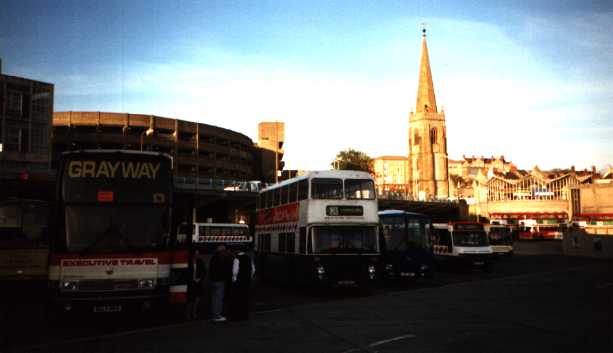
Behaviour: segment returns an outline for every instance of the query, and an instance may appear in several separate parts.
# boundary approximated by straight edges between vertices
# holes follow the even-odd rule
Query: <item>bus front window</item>
[[[368,179],[345,179],[345,194],[347,199],[375,199],[375,190],[373,181]]]
[[[469,247],[488,246],[489,244],[486,233],[483,231],[453,231],[453,242],[454,246],[465,246]]]
[[[71,250],[88,251],[108,250],[130,248],[137,250],[146,250],[163,246],[165,238],[168,234],[168,211],[167,207],[115,206],[105,207],[82,205],[68,205],[65,210],[67,247]]]
[[[423,247],[427,246],[425,224],[415,219],[408,219],[405,224],[405,219],[402,215],[395,217],[387,217],[382,220],[383,228],[383,234],[385,239],[385,243],[388,251],[405,251],[410,248],[417,247]]]
[[[323,226],[319,227],[315,227],[312,237],[313,249],[314,253],[329,253],[342,252],[346,253],[361,252],[373,252],[377,250],[376,243],[376,228],[369,226]]]
[[[313,178],[311,181],[311,198],[316,199],[341,199],[343,196],[343,184],[341,179],[333,178]]]
[[[491,228],[489,236],[489,240],[491,245],[506,245],[511,244],[511,234],[510,229],[506,228]]]

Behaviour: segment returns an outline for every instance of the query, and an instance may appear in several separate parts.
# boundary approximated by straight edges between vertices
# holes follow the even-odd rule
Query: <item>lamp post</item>
[[[140,150],[143,151],[143,146],[144,138],[145,134],[147,136],[151,136],[154,132],[153,127],[152,129],[151,127],[146,130],[142,132],[141,131],[140,138]]]
[[[278,164],[279,166],[278,159],[278,151],[279,147],[278,134],[278,123],[275,119],[275,172],[274,170],[275,176],[275,183],[278,183]]]

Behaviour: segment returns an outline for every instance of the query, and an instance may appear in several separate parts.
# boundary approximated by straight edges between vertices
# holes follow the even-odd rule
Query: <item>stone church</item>
[[[426,30],[423,28],[420,68],[419,67],[419,81],[415,111],[409,114],[409,159],[408,178],[412,196],[415,199],[425,200],[447,198],[449,197],[448,161],[445,116],[444,111],[438,111],[432,77],[426,40]]]

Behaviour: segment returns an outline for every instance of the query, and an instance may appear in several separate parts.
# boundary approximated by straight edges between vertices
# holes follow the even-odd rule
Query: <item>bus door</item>
[[[453,245],[452,241],[451,234],[447,226],[434,226],[432,230],[432,247],[434,255],[439,258],[442,256],[445,257],[453,256]]]

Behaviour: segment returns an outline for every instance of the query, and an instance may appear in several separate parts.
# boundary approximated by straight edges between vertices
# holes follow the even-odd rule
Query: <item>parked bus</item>
[[[489,243],[483,224],[475,222],[464,222],[437,223],[433,224],[432,240],[435,259],[442,264],[452,263],[490,270],[493,264],[492,261],[493,250]]]
[[[567,222],[554,219],[525,219],[519,221],[518,231],[519,233],[519,239],[526,240],[545,240],[550,239],[561,240],[567,227]]]
[[[159,304],[173,303],[182,304],[186,302],[188,272],[188,250],[177,243],[172,224],[173,190],[171,157],[161,153],[109,150],[66,151],[61,157],[57,183],[58,221],[51,243],[49,282],[52,302],[67,311],[82,309],[95,312],[114,312],[135,309],[146,309]]]
[[[50,205],[46,201],[27,199],[11,199],[0,202],[0,283],[2,303],[11,303],[17,301],[38,302],[43,303],[45,298],[41,293],[45,293],[47,285],[48,255],[49,251],[48,244],[48,238]]]
[[[568,221],[568,216],[566,212],[495,212],[490,214],[490,223],[508,224],[516,226],[517,232],[517,238],[521,240],[552,239],[562,239],[563,234],[566,230]]]
[[[494,255],[499,255],[512,256],[513,252],[513,239],[512,228],[510,225],[500,224],[485,224],[485,230],[488,235],[488,239]]]
[[[572,229],[574,231],[581,230],[588,234],[597,235],[613,235],[613,213],[578,213],[573,216]]]
[[[431,219],[426,215],[398,210],[379,211],[380,229],[380,239],[381,255],[383,266],[383,277],[388,280],[409,280],[419,278],[432,278],[434,270],[434,259],[430,242]]]
[[[222,223],[194,223],[192,224],[182,224],[179,228],[177,236],[180,239],[191,238],[192,247],[200,250],[207,265],[210,259],[219,245],[224,245],[228,248],[239,248],[244,250],[252,255],[253,247],[253,238],[250,234],[248,224]]]
[[[366,288],[374,284],[379,257],[377,230],[378,222],[378,207],[373,180],[369,173],[357,171],[315,171],[282,182],[261,191],[257,203],[257,223],[255,233],[256,254],[258,272],[266,279],[273,279],[291,283],[339,286],[354,286]]]

